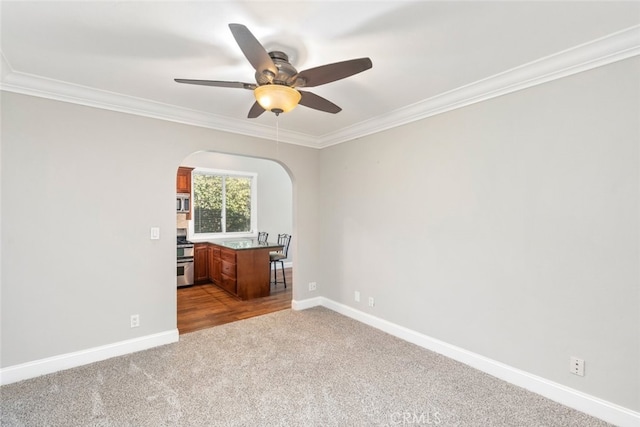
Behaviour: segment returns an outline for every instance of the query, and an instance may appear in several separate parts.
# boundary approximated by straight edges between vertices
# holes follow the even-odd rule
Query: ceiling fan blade
[[[224,81],[204,80],[182,79],[174,79],[176,82],[180,83],[200,85],[209,86],[221,87],[236,88],[240,88],[252,90],[258,86],[256,84],[237,82]]]
[[[249,30],[245,25],[232,23],[229,26],[235,39],[245,56],[257,72],[262,73],[267,69],[273,76],[277,75],[278,71],[273,61],[265,49]]]
[[[321,85],[348,77],[366,70],[372,68],[372,61],[368,58],[360,58],[351,60],[329,64],[302,71],[297,76],[294,86],[301,87],[312,87]]]
[[[263,107],[261,107],[259,103],[256,101],[251,108],[248,114],[248,118],[256,118],[266,111]]]
[[[330,113],[335,114],[341,111],[342,109],[328,100],[313,93],[304,91],[299,91],[301,98],[299,104],[310,108]]]

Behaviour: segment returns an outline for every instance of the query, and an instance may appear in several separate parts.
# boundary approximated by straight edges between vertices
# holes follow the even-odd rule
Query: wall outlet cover
[[[575,357],[571,356],[573,357],[570,357],[570,364],[569,371],[573,374],[580,376],[584,376],[585,361],[582,359]]]
[[[130,316],[130,326],[131,328],[135,328],[140,326],[140,318],[138,314],[135,314]]]

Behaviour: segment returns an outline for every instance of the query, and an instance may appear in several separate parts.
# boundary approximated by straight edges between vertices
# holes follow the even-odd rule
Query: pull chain
[[[276,158],[279,158],[279,115],[280,114],[276,115]]]

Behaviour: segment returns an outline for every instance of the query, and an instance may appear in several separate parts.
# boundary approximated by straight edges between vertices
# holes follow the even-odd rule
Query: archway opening
[[[180,165],[192,169],[191,209],[189,213],[176,213],[176,225],[179,235],[185,231],[189,241],[194,243],[193,284],[177,287],[177,326],[181,334],[284,309],[290,308],[294,283],[293,277],[294,251],[289,250],[284,263],[284,277],[287,287],[282,282],[282,270],[278,271],[280,283],[269,283],[269,295],[244,300],[228,286],[233,279],[216,272],[213,248],[217,247],[209,243],[236,242],[257,239],[258,231],[269,233],[269,242],[276,243],[279,234],[293,235],[293,197],[292,180],[287,170],[276,161],[233,154],[206,151],[189,154]],[[193,193],[205,191],[202,186],[198,186],[198,179],[208,172],[230,176],[252,176],[251,207],[251,225],[246,224],[243,232],[230,232],[214,236],[204,233],[202,215],[193,202]],[[269,270],[269,282],[272,278],[271,263],[263,267]],[[237,273],[246,274],[245,270]]]

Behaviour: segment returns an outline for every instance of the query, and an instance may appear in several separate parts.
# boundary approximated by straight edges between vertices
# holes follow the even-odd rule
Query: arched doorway
[[[279,233],[292,234],[293,224],[293,199],[291,178],[286,170],[276,161],[238,155],[204,151],[191,154],[181,162],[181,166],[194,167],[194,172],[211,170],[255,174],[255,190],[257,222],[251,232],[268,231],[270,241],[276,241]],[[192,286],[178,288],[177,303],[177,318],[178,328],[181,334],[291,307],[293,282],[292,278],[294,261],[290,250],[285,266],[288,286],[286,290],[282,284],[271,286],[270,296],[247,301],[243,301],[200,276]],[[186,214],[177,214],[176,223],[178,229],[188,229],[189,239],[196,244],[195,271],[201,271],[197,266],[199,261],[202,266],[204,239],[196,233],[197,229],[194,225],[194,216],[188,219]]]

